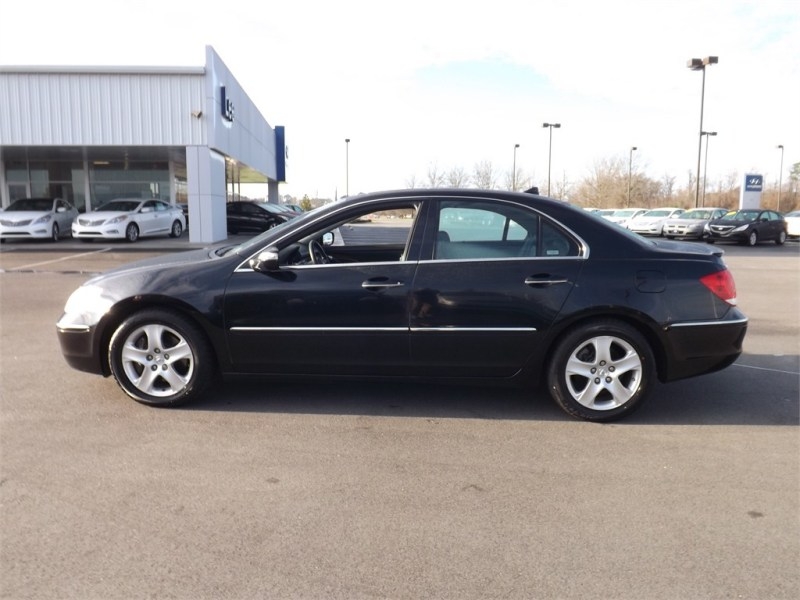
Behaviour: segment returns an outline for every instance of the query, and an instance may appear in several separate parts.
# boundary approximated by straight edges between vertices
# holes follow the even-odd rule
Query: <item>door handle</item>
[[[524,283],[529,286],[538,287],[545,287],[557,284],[568,283],[570,279],[557,277],[553,277],[548,274],[543,274],[541,275],[530,276],[525,279]]]
[[[388,278],[377,278],[364,281],[360,286],[364,289],[380,289],[401,287],[405,284],[400,281],[391,282]]]

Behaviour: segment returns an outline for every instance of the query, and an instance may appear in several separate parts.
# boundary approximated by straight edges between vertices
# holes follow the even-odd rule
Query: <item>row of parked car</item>
[[[800,211],[793,211],[784,215],[776,211],[756,208],[750,209],[730,210],[722,208],[705,207],[687,210],[679,208],[666,207],[653,209],[635,208],[595,210],[598,215],[636,233],[647,236],[661,236],[671,239],[689,239],[704,240],[709,243],[722,242],[736,242],[752,246],[762,241],[772,241],[779,245],[784,243],[787,238],[800,238]]]
[[[0,212],[0,241],[11,239],[49,239],[56,241],[65,236],[87,241],[95,239],[123,239],[133,243],[141,237],[165,235],[179,238],[188,225],[188,211],[185,206],[175,205],[156,199],[114,199],[91,211],[82,214],[72,205],[62,198],[20,198]],[[260,202],[241,201],[227,204],[227,221],[229,233],[258,233],[286,221],[303,211],[298,207]]]

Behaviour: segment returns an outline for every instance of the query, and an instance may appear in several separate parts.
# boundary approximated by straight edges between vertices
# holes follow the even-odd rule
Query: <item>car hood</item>
[[[131,262],[101,273],[89,281],[93,283],[98,283],[107,280],[122,277],[135,277],[140,275],[177,267],[184,268],[199,264],[205,263],[217,258],[212,246],[200,249],[174,253],[169,253],[146,259]]]
[[[99,220],[101,219],[106,220],[117,217],[122,216],[128,216],[136,213],[132,211],[91,211],[79,216],[82,218],[87,218],[91,220]]]
[[[699,224],[707,221],[707,219],[695,218],[668,218],[665,222],[669,224],[684,224],[688,225]]]
[[[50,214],[52,214],[51,211],[2,211],[0,214],[0,218],[17,222],[26,220],[35,219]]]

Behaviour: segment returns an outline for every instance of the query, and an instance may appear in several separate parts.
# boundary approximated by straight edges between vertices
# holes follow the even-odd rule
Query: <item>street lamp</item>
[[[709,65],[718,63],[718,56],[709,56],[701,59],[697,58],[693,58],[687,61],[687,67],[694,71],[702,71],[701,105],[700,109],[699,144],[698,148],[697,171],[696,194],[695,207],[698,207],[700,194],[699,192],[700,170],[700,165],[702,150],[703,124],[704,99],[705,77],[705,68]]]
[[[516,191],[516,155],[517,149],[521,146],[518,143],[514,145],[513,156],[512,179],[512,191]]]
[[[547,195],[550,196],[551,167],[552,145],[552,132],[553,128],[560,128],[562,124],[558,123],[550,123],[544,122],[542,128],[549,128],[549,141],[548,164],[548,190]]]
[[[631,185],[632,163],[632,153],[638,149],[634,146],[630,148],[629,157],[629,168],[628,179],[627,202],[627,207],[630,207]]]
[[[784,146],[781,144],[776,147],[781,150],[781,157],[779,173],[779,193],[777,207],[776,209],[779,213],[780,207],[782,191],[782,175],[784,152]]]
[[[346,148],[346,192],[345,197],[349,197],[349,146],[350,138],[345,138]]]
[[[718,132],[701,132],[701,135],[706,137],[705,161],[703,175],[703,185],[702,204],[703,208],[705,204],[705,196],[707,177],[707,162],[708,158],[709,136],[716,136]]]

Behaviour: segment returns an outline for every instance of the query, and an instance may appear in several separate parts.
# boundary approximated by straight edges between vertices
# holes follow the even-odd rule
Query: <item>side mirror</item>
[[[256,257],[250,259],[249,264],[254,271],[264,273],[273,273],[279,270],[279,256],[276,248],[269,248],[259,253]]]
[[[62,213],[66,212],[66,208],[62,206],[60,206],[56,208],[56,213]]]
[[[140,211],[140,213],[148,213],[153,212],[153,208],[151,207],[143,207]]]
[[[330,246],[334,244],[335,237],[334,232],[330,231],[322,235],[322,244],[326,246]]]

